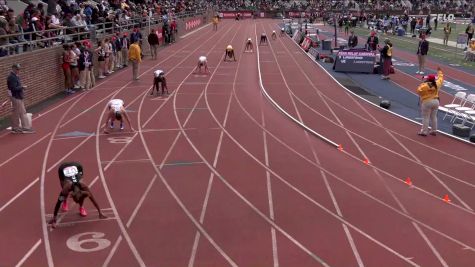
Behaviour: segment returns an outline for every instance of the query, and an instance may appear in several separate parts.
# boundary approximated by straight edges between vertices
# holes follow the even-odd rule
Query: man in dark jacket
[[[358,42],[358,37],[355,35],[353,29],[352,31],[351,29],[350,34],[348,41],[348,46],[349,48],[353,48],[357,46]]]
[[[159,44],[159,39],[157,34],[155,30],[153,28],[150,32],[150,33],[148,36],[148,42],[150,47],[152,60],[157,59],[157,52]]]
[[[24,90],[26,87],[22,85],[20,79],[18,75],[21,67],[20,64],[14,64],[12,67],[12,71],[7,79],[8,92],[11,99],[12,107],[13,108],[11,117],[12,129],[12,133],[35,133],[31,128],[31,122],[28,117],[26,111],[24,104]],[[21,121],[21,127],[19,126]]]
[[[80,75],[80,83],[81,87],[87,91],[88,90],[92,87],[92,82],[90,78],[91,76],[91,72],[93,65],[93,53],[88,49],[84,47],[83,47],[81,51],[81,53],[78,60],[78,64]]]
[[[421,37],[420,41],[419,41],[417,53],[419,66],[418,71],[415,73],[423,75],[424,73],[426,57],[428,53],[429,47],[429,43],[426,39],[426,37],[423,33],[421,36]]]

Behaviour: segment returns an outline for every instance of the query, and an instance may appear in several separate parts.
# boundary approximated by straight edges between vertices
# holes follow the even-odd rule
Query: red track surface
[[[0,170],[2,177],[0,192],[0,224],[2,231],[0,242],[0,265],[47,266],[227,266],[473,266],[475,262],[474,189],[473,179],[475,151],[466,145],[444,136],[421,138],[414,134],[419,127],[370,105],[349,94],[312,62],[286,37],[259,48],[259,53],[242,53],[244,41],[265,30],[269,35],[276,22],[268,20],[224,21],[216,33],[207,28],[163,50],[159,62],[145,61],[141,66],[142,80],[130,83],[130,70],[121,71],[89,92],[73,96],[50,108],[33,121],[37,132],[33,135],[2,135],[1,140]],[[88,202],[89,217],[80,219],[75,208],[63,215],[60,227],[54,230],[47,229],[46,217],[50,214],[59,192],[56,167],[63,160],[78,160],[85,166],[85,178],[110,219],[100,221]],[[114,133],[105,136],[101,131],[107,101],[113,97],[124,99],[131,112],[136,133]],[[343,152],[310,134],[284,116],[262,95],[259,83],[258,56],[264,89],[282,108],[309,127],[343,146]],[[152,73],[158,66],[167,71],[171,95],[167,99],[148,96]],[[192,75],[198,55],[208,55],[211,76]],[[222,62],[223,50],[230,43],[236,48],[239,62]],[[96,133],[92,136],[67,138],[60,135],[75,131]],[[410,176],[415,186],[410,188],[402,181]],[[440,198],[448,193],[453,203],[445,203]],[[86,242],[96,233],[96,242]],[[362,162],[366,157],[371,162],[368,166]]]

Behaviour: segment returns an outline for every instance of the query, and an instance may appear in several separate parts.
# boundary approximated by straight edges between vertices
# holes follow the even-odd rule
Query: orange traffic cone
[[[412,182],[410,178],[411,177],[407,177],[407,180],[406,178],[405,182],[408,186],[412,186]]]
[[[364,164],[369,165],[370,164],[369,160],[365,158],[363,161]]]
[[[338,150],[341,151],[343,151],[343,148],[341,144],[338,145]]]

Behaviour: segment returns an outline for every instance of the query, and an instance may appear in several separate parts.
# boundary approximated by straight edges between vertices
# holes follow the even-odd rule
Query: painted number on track
[[[133,138],[131,137],[111,137],[107,138],[108,141],[113,144],[126,144],[131,142]]]
[[[73,236],[68,239],[66,243],[69,249],[78,252],[92,252],[101,250],[109,247],[111,243],[108,239],[104,239],[105,234],[100,232],[85,232]],[[81,238],[83,237],[91,237],[89,238]]]

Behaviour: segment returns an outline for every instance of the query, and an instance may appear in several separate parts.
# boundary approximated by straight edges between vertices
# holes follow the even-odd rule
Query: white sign
[[[450,21],[450,22],[454,21],[455,18],[454,14],[431,14],[431,18],[435,19],[436,16],[439,22],[444,21]]]

